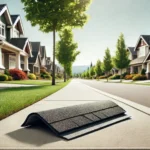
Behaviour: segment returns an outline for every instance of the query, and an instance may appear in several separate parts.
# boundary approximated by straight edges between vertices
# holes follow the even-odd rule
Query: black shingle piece
[[[103,128],[104,127],[108,127],[106,126],[131,118],[125,114],[125,110],[124,110],[113,102],[104,100],[106,101],[102,101],[91,103],[89,103],[61,108],[59,108],[41,112],[33,113],[30,114],[25,121],[22,126],[32,126],[40,124],[41,122],[48,126],[56,135],[69,140],[91,132],[92,131]]]
[[[121,114],[125,113],[125,112],[122,108],[118,107],[116,107],[112,108],[106,109],[100,112],[102,113],[108,117],[110,117]]]
[[[93,121],[99,121],[101,119],[91,113],[89,114],[84,115],[84,116]]]
[[[68,119],[66,120],[65,120],[51,124],[52,127],[60,133],[62,133],[62,132],[70,130],[78,127],[79,126],[72,121],[73,120]]]
[[[101,119],[104,119],[108,117],[103,113],[101,112],[103,111],[100,111],[92,113]]]
[[[62,120],[78,116],[90,113],[96,111],[102,110],[108,108],[117,106],[116,104],[110,101],[104,100],[106,101],[103,101],[91,103],[86,104],[78,105],[67,107],[60,108],[46,111],[40,112],[38,112],[38,114],[50,123],[56,122]]]
[[[87,119],[89,118],[85,118],[84,116],[80,116],[76,117],[70,119],[79,126],[87,125],[88,124],[93,122],[94,121]]]

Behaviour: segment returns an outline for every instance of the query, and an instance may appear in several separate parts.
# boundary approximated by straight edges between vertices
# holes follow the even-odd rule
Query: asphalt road
[[[138,85],[129,84],[119,83],[113,83],[107,82],[109,83],[103,82],[92,80],[78,80],[81,82],[87,85],[102,91],[118,96],[126,99],[137,103],[145,106],[150,107],[150,86]]]

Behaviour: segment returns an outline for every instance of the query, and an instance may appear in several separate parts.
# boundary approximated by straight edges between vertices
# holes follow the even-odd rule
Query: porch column
[[[0,50],[0,69],[5,69],[5,66],[4,68],[3,64],[2,51],[1,47]]]
[[[142,64],[142,69],[146,69],[145,66],[145,64]]]
[[[20,70],[22,70],[21,65],[21,60],[20,62],[21,57],[20,59],[20,53],[16,53],[16,68]]]
[[[130,69],[130,74],[133,74],[134,72],[134,68],[135,67],[131,66],[130,67],[131,71]]]
[[[28,67],[28,56],[25,56],[24,59],[24,71],[30,71]]]
[[[150,78],[150,62],[148,62],[147,65],[146,75],[149,80]]]

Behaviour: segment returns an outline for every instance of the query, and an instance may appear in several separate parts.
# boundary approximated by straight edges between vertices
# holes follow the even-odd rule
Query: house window
[[[9,55],[9,69],[12,69],[16,67],[16,57],[14,56]]]
[[[5,32],[5,24],[1,22],[0,23],[0,36],[4,38],[6,37]]]

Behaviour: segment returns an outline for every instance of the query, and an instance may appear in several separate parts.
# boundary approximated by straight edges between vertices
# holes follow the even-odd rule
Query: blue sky
[[[89,14],[90,18],[87,24],[81,29],[74,29],[74,36],[75,40],[78,44],[81,53],[75,61],[74,65],[89,65],[91,62],[96,63],[97,59],[103,60],[104,53],[106,48],[109,47],[112,55],[116,54],[115,53],[116,41],[121,32],[125,35],[125,41],[127,46],[135,46],[138,39],[141,34],[150,34],[150,18],[149,20],[150,12],[150,0],[94,0],[93,1],[87,13]],[[47,51],[47,55],[51,57],[52,55],[52,33],[45,34],[38,30],[38,27],[32,27],[29,22],[26,21],[25,17],[25,13],[23,10],[23,6],[20,0],[0,0],[1,4],[7,3],[8,7],[11,14],[20,14],[23,22],[25,32],[25,36],[27,36],[30,41],[41,41],[41,44],[46,46]]]

